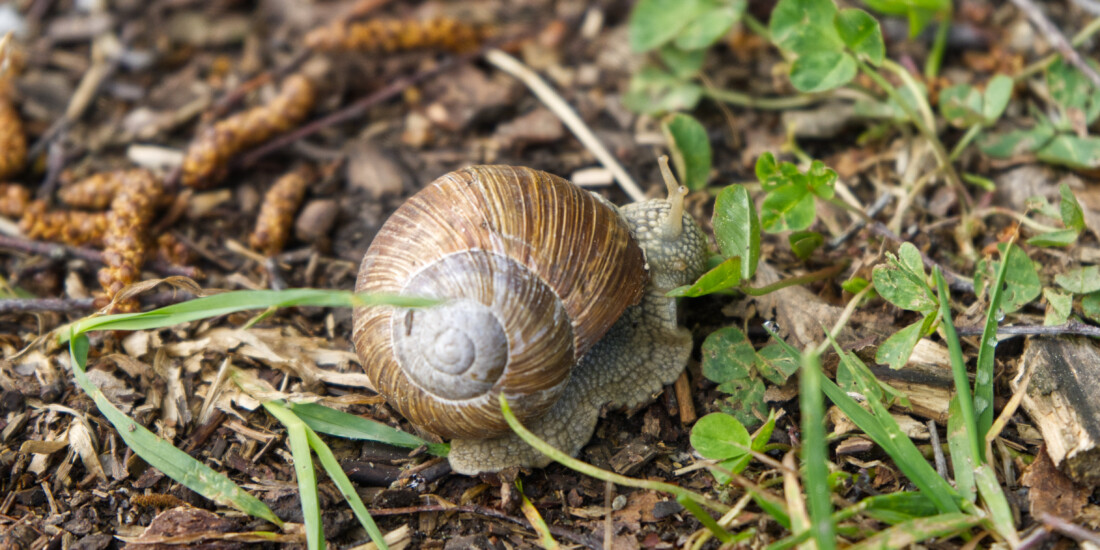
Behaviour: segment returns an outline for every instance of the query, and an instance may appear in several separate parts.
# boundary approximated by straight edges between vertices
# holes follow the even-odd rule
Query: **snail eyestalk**
[[[668,192],[668,196],[667,200],[670,205],[670,209],[668,221],[666,226],[667,236],[670,239],[678,238],[682,231],[682,221],[684,209],[684,197],[687,193],[687,189],[679,184],[668,165],[668,156],[662,155],[658,159],[662,175]]]

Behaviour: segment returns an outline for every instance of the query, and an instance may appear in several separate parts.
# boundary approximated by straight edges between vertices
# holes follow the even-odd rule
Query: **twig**
[[[274,139],[242,156],[239,161],[235,163],[237,167],[250,167],[263,157],[292,143],[330,127],[362,116],[368,109],[400,94],[406,89],[472,60],[478,53],[446,58],[433,68],[400,78],[379,90],[331,114],[304,125],[295,130]]]
[[[40,242],[14,236],[0,235],[0,249],[6,249],[33,254],[56,260],[61,260],[67,258],[74,258],[96,263],[104,264],[101,252],[87,248],[70,246],[61,244]],[[183,276],[191,278],[197,278],[201,276],[201,271],[194,267],[173,265],[157,260],[149,260],[145,265],[151,270],[165,276]]]
[[[1045,37],[1052,47],[1059,51],[1063,58],[1082,72],[1093,84],[1096,88],[1100,90],[1100,76],[1093,67],[1084,61],[1080,55],[1061,32],[1031,0],[1011,0],[1015,5],[1026,14],[1031,22]]]
[[[465,505],[451,506],[432,504],[399,508],[377,509],[369,509],[371,516],[382,516],[445,512],[457,512],[475,514],[511,522],[529,529],[533,529],[530,523],[523,519],[509,515],[499,510],[475,505]],[[589,537],[557,526],[550,526],[550,530],[553,535],[594,550],[599,550],[603,547]]]
[[[1083,10],[1088,12],[1094,16],[1100,17],[1100,1],[1094,0],[1073,0],[1073,3]]]
[[[62,312],[75,311],[85,311],[94,309],[94,298],[16,298],[14,299],[0,299],[0,314],[21,313]]]
[[[1043,70],[1058,58],[1059,54],[1055,53],[1047,56],[1037,61],[1031,63],[1013,76],[1014,80],[1019,81],[1028,78],[1032,75]],[[1070,42],[1074,47],[1082,45],[1085,41],[1098,31],[1100,31],[1100,17],[1094,19],[1073,37]]]
[[[1061,325],[1047,326],[1023,325],[998,327],[997,335],[1020,335],[1043,336],[1074,335],[1088,336],[1100,339],[1100,327],[1078,322],[1068,322]],[[957,332],[961,335],[981,335],[984,327],[978,326],[972,327],[958,327]]]
[[[1046,526],[1056,532],[1080,542],[1088,542],[1092,544],[1100,544],[1100,534],[1094,531],[1078,526],[1058,517],[1046,512],[1041,512],[1037,518]]]
[[[491,49],[483,56],[491,64],[523,82],[574,134],[578,139],[597,159],[604,167],[611,171],[622,188],[633,201],[645,201],[644,192],[616,159],[563,98],[535,72],[514,57],[498,49]]]
[[[841,234],[830,240],[826,248],[829,250],[834,250],[840,246],[866,226],[867,222],[862,216],[854,222],[850,227]],[[880,196],[868,209],[865,215],[867,219],[872,219],[880,213],[893,199],[893,195],[887,193]]]

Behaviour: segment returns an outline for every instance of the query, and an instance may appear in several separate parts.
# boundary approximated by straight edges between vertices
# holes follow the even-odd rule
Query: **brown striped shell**
[[[509,430],[500,415],[498,397],[503,391],[522,421],[542,414],[559,398],[573,365],[600,339],[627,307],[639,301],[646,284],[645,258],[614,206],[556,176],[527,168],[506,166],[474,166],[442,176],[402,205],[381,228],[362,261],[356,288],[358,292],[410,294],[448,299],[443,305],[417,311],[386,307],[360,308],[355,311],[353,340],[363,366],[375,386],[398,411],[420,427],[446,438],[488,438]]]

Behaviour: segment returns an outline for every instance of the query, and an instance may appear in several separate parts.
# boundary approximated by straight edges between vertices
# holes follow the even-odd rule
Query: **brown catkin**
[[[27,146],[22,124],[8,91],[9,85],[5,79],[0,79],[0,178],[5,178],[21,172],[26,161]]]
[[[65,186],[58,190],[58,198],[70,206],[98,210],[106,209],[111,203],[121,183],[126,179],[128,171],[121,170],[97,173],[75,183]]]
[[[193,262],[195,258],[191,248],[182,242],[171,233],[163,233],[156,237],[155,246],[155,258],[162,262],[173,265],[187,265]]]
[[[7,183],[2,183],[0,186],[0,215],[12,218],[21,218],[24,214],[31,200],[30,192],[27,188],[17,184]]]
[[[313,178],[313,171],[307,166],[302,166],[280,177],[266,193],[254,230],[250,237],[250,246],[268,256],[276,254],[281,251],[289,237],[294,219],[294,215],[300,206],[309,184]]]
[[[259,144],[294,127],[304,119],[312,109],[316,99],[316,92],[313,85],[305,75],[295,73],[286,78],[279,94],[269,103],[229,117],[203,130],[193,141],[188,150],[183,163],[181,181],[186,186],[202,189],[209,188],[225,177],[230,159],[241,151]]]
[[[98,245],[102,243],[108,227],[108,213],[96,212],[49,210],[45,201],[35,200],[26,205],[20,224],[20,229],[26,237],[33,239],[60,242],[74,246],[91,245]]]
[[[99,271],[98,278],[108,297],[113,299],[120,290],[139,279],[146,254],[146,233],[151,223],[162,192],[161,182],[146,170],[132,170],[126,172],[107,214],[107,229],[104,238],[103,262],[106,266]],[[133,299],[116,304],[115,312],[136,311],[138,304]]]
[[[307,47],[321,51],[336,51],[381,52],[388,53],[418,49],[441,49],[461,53],[475,50],[489,34],[488,29],[451,18],[442,17],[425,20],[401,19],[376,19],[356,22],[338,21],[311,31],[304,37]]]

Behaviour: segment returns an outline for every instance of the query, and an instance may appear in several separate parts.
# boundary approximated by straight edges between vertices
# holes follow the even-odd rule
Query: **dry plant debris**
[[[107,215],[106,230],[103,239],[104,249],[103,258],[106,265],[98,274],[98,279],[108,298],[112,298],[126,286],[139,280],[149,244],[147,232],[151,225],[162,191],[161,181],[148,171],[134,170],[122,173],[122,180],[111,203],[111,209]],[[139,304],[133,299],[115,305],[115,312],[135,311]]]
[[[315,50],[332,52],[351,51],[369,53],[390,53],[420,49],[439,49],[460,53],[472,51],[478,48],[485,39],[491,35],[491,29],[448,17],[443,17],[424,20],[408,19],[373,19],[355,22],[337,21],[309,32],[305,37],[306,46]]]
[[[13,95],[13,85],[3,72],[0,72],[0,179],[10,177],[22,171],[26,161],[27,147],[23,124],[15,107]],[[0,51],[0,63],[4,62],[4,57]]]
[[[25,206],[19,229],[29,238],[63,243],[76,246],[102,244],[108,225],[108,214],[101,212],[91,212],[50,209],[44,200],[35,200]]]
[[[295,215],[303,200],[309,185],[314,178],[314,170],[305,164],[279,178],[266,193],[253,231],[249,238],[250,246],[266,255],[271,256],[281,251],[290,236]]]
[[[312,109],[316,101],[316,91],[314,85],[307,76],[295,72],[283,81],[279,94],[268,103],[224,119],[201,131],[189,147],[183,162],[181,181],[186,186],[201,189],[209,188],[222,180],[227,173],[229,162],[239,153],[287,131],[302,122]]]

